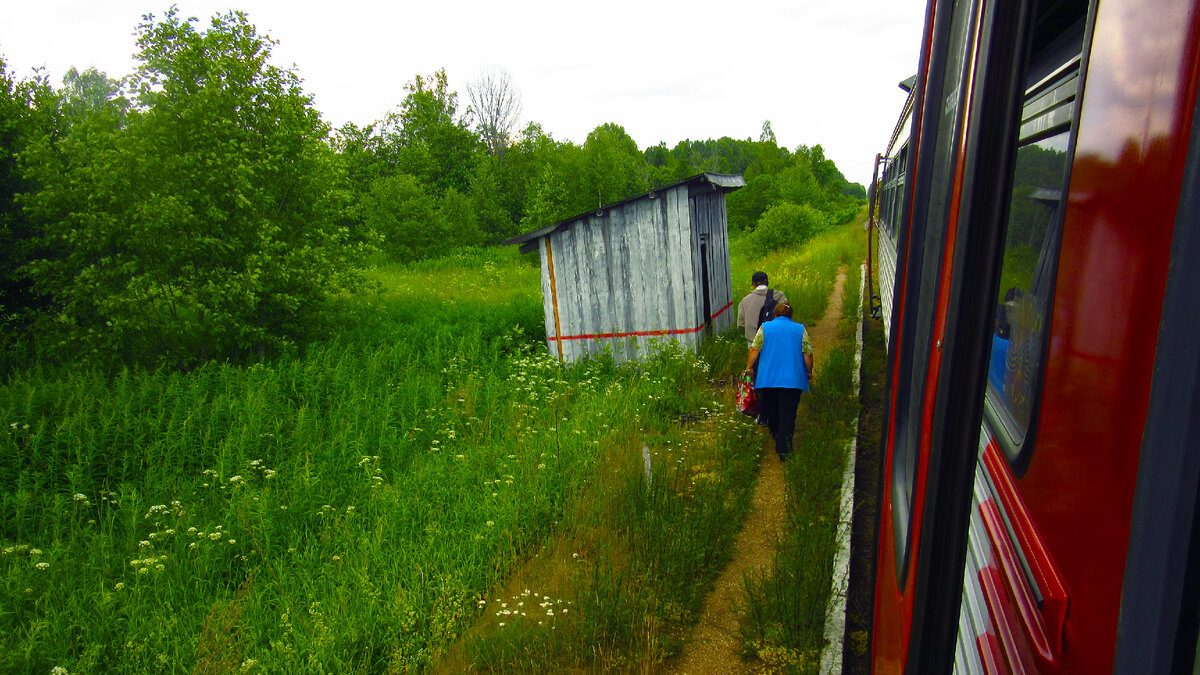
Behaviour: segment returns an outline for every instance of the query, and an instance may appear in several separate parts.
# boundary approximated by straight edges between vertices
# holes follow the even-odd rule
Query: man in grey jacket
[[[768,283],[768,275],[762,271],[756,271],[752,276],[751,283],[753,290],[740,301],[737,312],[737,325],[743,332],[748,344],[752,343],[760,325],[758,318],[761,310],[767,299]],[[773,297],[777,303],[787,303],[787,298],[783,293],[776,289],[770,289]]]

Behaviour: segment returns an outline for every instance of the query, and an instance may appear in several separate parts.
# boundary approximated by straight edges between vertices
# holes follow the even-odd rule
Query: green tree
[[[392,174],[405,173],[415,176],[439,196],[451,188],[466,193],[473,166],[473,154],[482,146],[479,137],[469,129],[466,119],[459,117],[457,93],[451,91],[445,69],[440,69],[428,78],[418,75],[405,86],[406,94],[398,112],[390,116],[383,125],[383,156],[392,166]]]
[[[479,225],[479,218],[472,200],[470,196],[462,194],[453,189],[449,189],[441,198],[438,205],[439,215],[445,229],[445,239],[439,243],[439,247],[451,246],[455,247],[476,246],[483,244],[483,237]]]
[[[333,146],[341,159],[348,179],[352,185],[364,186],[388,172],[385,162],[381,158],[383,139],[376,131],[376,124],[370,124],[364,127],[360,127],[352,123],[347,123],[337,130],[333,140]]]
[[[777,145],[777,139],[773,131],[770,121],[766,120],[763,124],[760,134],[759,143],[764,144]]]
[[[122,123],[129,108],[129,102],[121,95],[120,84],[93,67],[81,73],[75,68],[71,68],[64,77],[64,85],[60,93],[61,109],[67,124],[76,125],[83,123],[88,116],[98,115],[115,116],[117,123]]]
[[[579,212],[571,209],[567,189],[564,185],[560,174],[554,171],[552,166],[547,163],[529,191],[530,198],[525,210],[525,215],[521,224],[523,230],[533,230],[564,219]]]
[[[328,300],[359,281],[357,268],[366,247],[349,243],[347,229],[339,223],[346,205],[340,167],[326,141],[328,130],[301,89],[298,76],[269,64],[272,41],[258,34],[242,12],[215,16],[206,32],[195,28],[196,19],[181,20],[174,8],[160,21],[149,15],[138,30],[139,68],[129,81],[133,104],[123,124],[109,117],[73,130],[58,141],[45,140],[30,149],[23,166],[39,180],[41,188],[23,198],[28,212],[45,223],[47,245],[63,252],[26,265],[38,288],[56,298],[58,313],[50,326],[64,348],[122,361],[163,361],[182,368],[213,358],[236,358],[289,347],[306,336],[328,316]]]
[[[809,148],[803,145],[798,148],[797,153],[806,157],[810,163],[812,172],[820,184],[836,194],[840,194],[848,182],[832,160],[825,157],[823,148],[819,143]]]
[[[578,186],[581,211],[630,197],[649,189],[649,168],[642,153],[635,142],[620,125],[610,123],[599,126],[589,133],[583,147],[582,183]]]
[[[10,366],[21,360],[15,349],[25,343],[27,329],[37,314],[48,307],[51,299],[35,290],[31,280],[19,270],[30,261],[44,254],[41,224],[23,212],[17,200],[18,195],[36,189],[36,182],[19,166],[18,157],[34,142],[55,132],[61,118],[57,113],[58,99],[43,78],[16,81],[7,72],[5,62],[0,58],[0,365],[0,376],[4,375]]]
[[[680,161],[679,157],[668,149],[665,144],[660,142],[658,145],[647,148],[643,154],[649,169],[649,181],[651,187],[660,187],[677,183],[699,172]]]
[[[511,161],[502,162],[498,156],[483,155],[476,157],[476,166],[472,177],[469,194],[482,236],[487,243],[496,243],[517,234],[515,223],[517,219],[514,215],[518,208],[524,191],[522,185],[516,181]],[[513,153],[507,153],[511,159]]]
[[[583,149],[570,142],[558,142],[538,124],[530,123],[522,133],[519,141],[511,147],[506,157],[505,166],[511,168],[524,183],[524,194],[519,221],[521,230],[535,229],[596,207],[597,192],[594,187],[585,186],[584,168],[585,164]]]
[[[405,174],[377,178],[359,203],[365,225],[379,235],[381,249],[391,261],[406,262],[437,256],[449,247],[451,232],[438,208],[438,200],[429,193],[416,177]]]

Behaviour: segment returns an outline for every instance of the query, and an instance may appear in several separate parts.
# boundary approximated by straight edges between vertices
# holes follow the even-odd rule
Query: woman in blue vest
[[[786,303],[778,303],[775,308],[775,318],[762,324],[749,350],[747,370],[751,370],[757,360],[758,364],[755,386],[759,399],[761,413],[774,440],[777,453],[783,462],[791,453],[798,405],[802,393],[808,390],[813,363],[812,349],[805,326],[792,321],[792,307]]]

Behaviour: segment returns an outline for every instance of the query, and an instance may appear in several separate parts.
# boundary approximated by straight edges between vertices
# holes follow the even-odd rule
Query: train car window
[[[907,148],[903,148],[900,152],[890,158],[881,181],[880,212],[879,220],[884,233],[892,240],[896,239],[900,207],[899,200],[902,195],[904,180],[904,167]]]
[[[1069,172],[1074,120],[1080,80],[1079,72],[1083,38],[1083,23],[1077,20],[1041,46],[1031,62],[1010,199],[1006,239],[992,339],[985,398],[985,412],[993,434],[1017,470],[1027,465],[1032,443],[1045,354],[1048,346],[1048,331]]]

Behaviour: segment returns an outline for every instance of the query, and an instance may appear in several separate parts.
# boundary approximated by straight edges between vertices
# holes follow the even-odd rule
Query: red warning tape
[[[695,333],[705,328],[706,323],[694,328],[651,331],[639,331],[619,333],[585,334],[562,336],[548,336],[549,341],[562,340],[595,339],[604,338],[641,337],[679,335]],[[730,301],[713,316],[713,321],[731,307],[734,302]]]

